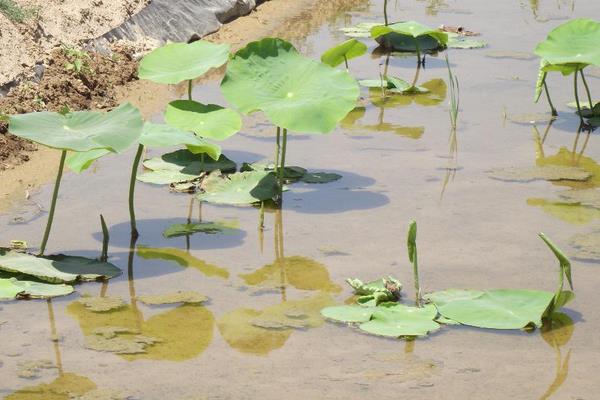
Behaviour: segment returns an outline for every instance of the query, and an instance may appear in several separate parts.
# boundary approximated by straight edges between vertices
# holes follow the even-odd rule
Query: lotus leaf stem
[[[190,78],[190,80],[188,80],[188,100],[192,101],[192,94],[193,82]]]
[[[582,69],[580,70],[579,70],[586,92],[588,100],[588,105],[590,110],[592,110],[594,105],[592,101],[591,93],[589,88],[584,74],[583,69]]]
[[[129,190],[129,208],[131,228],[131,233],[132,237],[137,238],[139,235],[137,228],[135,212],[134,198],[135,190],[135,185],[137,177],[137,173],[144,148],[143,144],[139,144],[138,147],[133,164],[131,174]]]
[[[281,128],[279,127],[277,127],[276,134],[276,145],[275,164],[275,171],[278,172],[279,165],[280,151],[280,144]]]
[[[102,214],[100,214],[100,218],[102,231],[103,235],[102,250],[100,258],[101,263],[102,262],[106,262],[108,258],[108,247],[110,238],[107,226],[104,218]]]
[[[49,214],[45,231],[42,242],[40,248],[40,256],[44,254],[51,230],[52,225],[55,212],[57,199],[61,181],[65,163],[67,152],[68,151],[64,150],[62,152],[54,188]]]
[[[388,24],[388,19],[387,6],[388,0],[384,0],[384,22],[387,27]]]
[[[349,71],[348,59],[347,59],[346,55],[344,55],[344,59],[346,70],[347,71]]]
[[[578,75],[576,71],[574,74],[574,92],[578,113],[580,120],[581,124],[583,124],[584,123],[579,98],[577,77]]]
[[[264,210],[264,201],[261,201],[260,213],[259,222],[259,230],[264,230],[265,211]]]
[[[281,159],[281,163],[278,173],[279,171],[279,182],[280,198],[282,198],[283,187],[284,183],[284,178],[285,158],[286,154],[287,136],[287,129],[283,128],[282,138]]]
[[[546,95],[547,100],[551,108],[551,112],[552,116],[558,116],[558,114],[555,107],[554,106],[550,97],[549,92],[545,79],[544,79],[543,83],[543,87]]]
[[[418,262],[418,253],[416,240],[417,236],[417,225],[415,221],[411,221],[409,225],[408,240],[407,242],[408,248],[409,261],[411,261],[413,265],[413,275],[415,291],[415,303],[417,307],[421,307],[421,290],[419,281]]]

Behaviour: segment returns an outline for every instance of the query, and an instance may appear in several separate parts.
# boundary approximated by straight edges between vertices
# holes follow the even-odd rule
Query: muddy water
[[[407,220],[414,218],[419,222],[421,282],[425,289],[519,287],[553,290],[557,282],[557,262],[536,235],[542,230],[572,255],[571,236],[600,230],[599,211],[586,207],[560,204],[558,194],[570,185],[550,182],[513,183],[490,179],[487,170],[507,166],[527,167],[546,163],[577,164],[593,172],[599,170],[600,146],[597,135],[576,135],[578,121],[564,104],[571,100],[571,82],[553,75],[548,82],[561,117],[549,128],[509,122],[518,114],[548,112],[545,103],[531,103],[537,68],[536,59],[491,58],[489,52],[507,51],[530,52],[552,27],[571,17],[600,15],[596,1],[558,2],[463,2],[411,1],[389,6],[392,19],[416,19],[431,25],[461,25],[480,32],[490,47],[478,50],[450,50],[448,54],[462,91],[457,133],[453,137],[448,117],[447,76],[443,55],[428,58],[418,82],[434,86],[437,98],[405,98],[382,101],[379,93],[363,90],[364,104],[330,136],[293,136],[288,147],[289,164],[343,174],[343,180],[325,185],[295,185],[285,195],[283,212],[266,212],[264,235],[258,234],[259,210],[191,204],[191,219],[226,222],[232,229],[228,233],[164,239],[162,232],[173,223],[184,223],[190,214],[190,196],[169,193],[164,187],[138,185],[138,225],[142,233],[136,251],[130,253],[126,206],[128,169],[133,156],[107,157],[84,175],[65,176],[49,251],[95,256],[100,250],[98,213],[102,213],[111,227],[111,258],[125,273],[107,284],[79,285],[78,293],[122,298],[127,305],[107,314],[89,311],[76,301],[79,294],[55,300],[2,303],[0,314],[0,395],[10,399],[58,399],[95,394],[147,399],[360,398],[367,397],[501,399],[596,399],[600,388],[596,375],[600,364],[600,313],[596,309],[598,263],[574,261],[574,280],[577,297],[566,312],[575,324],[547,333],[504,333],[446,326],[431,337],[410,342],[374,338],[319,319],[318,310],[328,304],[344,302],[351,294],[342,282],[347,276],[369,279],[392,273],[404,281],[407,298],[412,298],[411,274],[404,246]],[[352,3],[352,10],[328,16],[326,23],[294,41],[302,51],[314,57],[344,37],[337,29],[359,22],[382,20],[381,1]],[[0,217],[0,242],[23,238],[39,244],[45,219],[37,204],[48,205],[51,187],[46,187],[19,208]],[[267,160],[273,152],[273,129],[257,116],[245,119],[244,131],[224,144],[225,152],[237,162]],[[153,340],[140,354],[124,355],[87,349],[91,342],[110,347],[93,333],[102,327],[123,330],[116,336],[129,344]],[[146,306],[136,297],[179,291],[198,291],[211,299],[203,305]],[[349,62],[351,70],[359,79],[376,78],[384,58],[366,57]],[[390,58],[388,73],[409,80],[413,78],[415,58]],[[196,100],[221,102],[216,82],[194,88]],[[39,360],[50,360],[56,368],[37,368],[33,378],[23,378]],[[600,90],[600,79],[589,77],[592,92]]]

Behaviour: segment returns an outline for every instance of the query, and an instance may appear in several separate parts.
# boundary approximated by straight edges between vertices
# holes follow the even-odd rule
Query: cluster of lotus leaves
[[[249,44],[235,54],[228,64],[226,74],[221,84],[221,90],[227,101],[232,104],[242,113],[247,114],[258,111],[263,111],[269,120],[278,127],[301,133],[329,133],[354,107],[359,95],[359,88],[356,80],[345,71],[335,69],[322,63],[304,57],[289,43],[280,39],[266,38]]]

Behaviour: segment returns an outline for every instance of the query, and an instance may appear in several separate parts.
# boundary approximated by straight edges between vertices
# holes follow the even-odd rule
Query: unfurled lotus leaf
[[[230,45],[226,44],[216,44],[203,40],[199,40],[191,43],[169,43],[148,53],[140,62],[138,73],[139,79],[145,79],[160,83],[169,84],[176,84],[186,80],[191,80],[199,77],[206,73],[209,69],[220,67],[228,61]]]
[[[208,172],[216,170],[227,172],[235,171],[236,167],[235,163],[222,154],[216,161],[209,157],[204,157],[200,154],[195,154],[188,150],[179,150],[174,152],[165,154],[159,157],[155,157],[144,161],[143,166],[150,170],[140,174],[137,179],[143,182],[155,184],[167,184],[191,181],[198,178],[204,172]]]
[[[336,67],[348,60],[364,55],[367,51],[367,46],[361,42],[355,39],[350,39],[331,48],[321,55],[321,60],[322,62],[332,67]]]
[[[157,124],[146,122],[143,128],[142,133],[139,139],[139,143],[149,148],[174,146],[179,145],[186,145],[187,149],[192,153],[197,154],[205,153],[216,161],[221,156],[221,150],[220,146],[209,142],[188,131],[184,131],[172,126],[164,124]],[[79,173],[90,167],[94,161],[110,153],[110,150],[100,149],[96,149],[85,152],[78,152],[70,154],[66,159],[66,163],[69,168],[75,172]]]
[[[206,105],[192,100],[176,100],[168,104],[165,113],[165,119],[168,124],[184,131],[191,131],[204,138],[208,138],[219,141],[224,140],[238,132],[241,128],[242,122],[239,114],[232,110],[213,104]]]
[[[572,69],[572,71],[581,69],[588,65],[600,65],[600,34],[600,23],[590,19],[581,18],[572,20],[563,24],[552,30],[544,41],[538,44],[535,50],[535,54],[547,61],[551,65],[562,65]],[[562,73],[566,74],[567,70],[563,70]]]
[[[199,200],[217,204],[239,205],[250,204],[271,199],[275,197],[279,191],[277,179],[274,173],[265,171],[250,171],[231,174],[227,176],[222,176],[218,173],[211,173],[203,182],[203,193],[196,195]]]
[[[375,39],[383,46],[397,51],[427,51],[446,47],[448,40],[448,34],[421,24],[415,21],[408,21],[387,25],[379,25],[370,29],[371,37]]]
[[[103,149],[113,152],[121,152],[137,141],[142,132],[143,122],[139,110],[128,103],[126,103],[107,113],[88,111],[71,112],[66,114],[51,112],[40,112],[10,116],[9,121],[9,131],[14,135],[55,149],[82,152],[97,149]]]
[[[119,274],[120,270],[114,265],[82,257],[60,255],[43,257],[39,257],[24,253],[17,252],[9,249],[0,248],[0,271],[4,271],[16,274],[22,274],[27,276],[31,276],[43,281],[53,283],[71,283],[77,281],[88,281],[103,278],[109,279]]]
[[[273,124],[282,128],[301,133],[328,133],[354,108],[360,92],[356,80],[345,71],[338,70],[319,62],[304,57],[289,43],[280,39],[267,38],[260,41],[251,43],[237,52],[228,65],[227,71],[221,85],[222,92],[226,99],[244,114],[262,111]]]
[[[451,289],[424,295],[425,299],[431,301],[437,308],[441,315],[462,324],[483,328],[498,329],[521,329],[531,326],[540,327],[542,323],[542,318],[554,299],[554,293],[544,291],[517,289],[502,289],[486,291]]]
[[[65,284],[49,284],[22,280],[18,280],[15,278],[9,278],[7,279],[0,279],[0,301],[5,300],[11,300],[23,298],[48,298],[68,295],[73,292],[73,287]]]

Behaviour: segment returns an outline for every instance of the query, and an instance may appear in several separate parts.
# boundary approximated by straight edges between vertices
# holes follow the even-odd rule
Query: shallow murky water
[[[136,200],[140,235],[135,252],[129,252],[127,201],[128,171],[133,155],[102,159],[89,173],[65,175],[49,251],[93,256],[100,252],[99,213],[104,215],[111,229],[110,257],[125,273],[106,284],[85,284],[77,287],[78,294],[54,300],[2,303],[0,314],[0,395],[8,399],[67,399],[71,396],[116,394],[143,399],[364,398],[371,395],[383,398],[548,399],[596,399],[600,388],[595,372],[600,368],[600,312],[596,309],[598,264],[580,259],[573,263],[576,298],[567,311],[574,324],[553,332],[511,333],[449,327],[416,342],[378,339],[320,319],[318,311],[326,305],[346,301],[351,291],[343,284],[345,277],[375,278],[392,273],[404,281],[406,294],[411,297],[412,279],[405,248],[406,223],[413,218],[419,222],[421,281],[423,289],[520,287],[554,290],[558,272],[554,257],[536,235],[542,230],[571,255],[570,237],[600,230],[600,209],[564,203],[558,193],[570,188],[600,187],[600,143],[597,135],[576,134],[578,120],[564,104],[571,100],[571,82],[554,74],[548,83],[561,116],[551,127],[509,122],[523,113],[547,113],[546,103],[532,104],[538,61],[533,57],[497,57],[505,51],[530,52],[551,28],[571,17],[600,17],[600,7],[596,1],[467,2],[430,1],[390,2],[392,19],[415,19],[430,25],[459,25],[480,32],[489,45],[486,49],[448,51],[453,70],[460,80],[461,106],[456,135],[452,136],[448,114],[447,72],[443,54],[428,58],[418,82],[429,85],[437,96],[401,97],[382,101],[379,91],[362,91],[364,107],[354,111],[334,134],[323,136],[292,136],[288,150],[288,164],[343,174],[343,180],[324,185],[294,185],[285,195],[284,210],[266,214],[264,235],[258,234],[259,210],[191,204],[189,196],[169,193],[166,188],[140,184]],[[338,29],[360,22],[380,21],[382,1],[352,2],[349,11],[330,16],[304,39],[290,34],[301,51],[315,57],[344,38]],[[541,181],[518,183],[491,179],[487,171],[503,167],[529,167],[538,164],[578,165],[596,175],[585,184]],[[39,244],[45,219],[36,204],[49,205],[50,186],[11,213],[0,216],[0,244],[16,238]],[[259,117],[246,118],[242,133],[224,143],[226,155],[238,162],[267,160],[273,152],[273,129]],[[226,222],[232,229],[227,233],[165,239],[162,233],[169,225],[186,222],[189,213],[194,220]],[[140,297],[180,291],[198,291],[211,299],[203,305],[145,305]],[[121,298],[126,305],[113,312],[92,312],[76,301],[81,293]],[[384,58],[369,56],[349,62],[351,71],[360,79],[377,78]],[[415,71],[415,58],[390,58],[387,72],[410,81]],[[222,103],[215,81],[195,88],[195,99]],[[589,76],[592,92],[600,91],[600,78]],[[119,351],[140,350],[135,354],[114,354]]]

